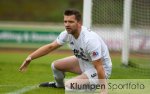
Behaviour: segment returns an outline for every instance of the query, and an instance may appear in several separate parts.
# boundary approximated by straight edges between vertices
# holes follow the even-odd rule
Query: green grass
[[[0,48],[16,48],[29,49],[27,48],[32,49],[36,49],[48,43],[38,43],[40,44],[36,43],[18,43],[4,42],[0,42]],[[69,47],[67,44],[63,46],[59,49],[66,49],[64,50],[69,49]]]
[[[61,54],[55,53],[53,51],[53,53],[35,60],[31,62],[30,66],[28,67],[28,71],[27,71],[24,73],[19,72],[18,69],[21,64],[30,52],[18,52],[12,53],[6,52],[2,51],[4,52],[0,52],[0,90],[0,94],[8,93],[12,92],[16,92],[16,91],[26,87],[31,86],[37,85],[42,82],[51,81],[53,81],[54,80],[52,72],[50,66],[51,62],[57,59],[59,59],[67,56],[70,54],[59,53]],[[114,56],[112,57],[113,67],[111,79],[149,79],[150,77],[150,75],[145,75],[145,74],[138,71],[131,67],[123,67],[120,62],[121,60],[120,56]],[[34,89],[24,93],[25,94],[64,94],[64,90],[62,89],[43,88],[38,88]],[[66,77],[69,78],[75,76],[75,74],[69,73],[68,72]],[[143,60],[142,62],[144,62]],[[114,92],[113,94],[115,94]],[[136,58],[135,59],[136,61]]]

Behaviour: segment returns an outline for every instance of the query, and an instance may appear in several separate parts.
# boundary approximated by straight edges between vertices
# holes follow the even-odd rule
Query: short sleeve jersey
[[[95,60],[100,59],[102,59],[104,64],[104,65],[108,67],[112,65],[108,50],[107,46],[106,45],[99,35],[98,35],[94,32],[87,28],[83,26],[82,26],[80,34],[78,38],[76,39],[70,34],[68,34],[66,30],[60,33],[60,34],[57,38],[57,40],[58,44],[63,45],[66,43],[67,43],[71,46],[70,47],[74,53],[74,54],[81,62],[85,62],[90,63]],[[108,59],[106,60],[110,62],[106,62],[105,63],[105,59]]]

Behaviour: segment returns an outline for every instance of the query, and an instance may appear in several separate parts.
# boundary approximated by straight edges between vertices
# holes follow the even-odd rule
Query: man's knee
[[[54,60],[51,64],[51,68],[55,67],[55,69],[58,61],[57,59],[55,62]]]
[[[64,74],[65,73],[59,70],[55,67],[55,63],[54,61],[51,65],[52,70],[55,78],[58,79],[64,79],[65,74],[64,76]]]
[[[63,71],[61,69],[62,65],[61,67],[61,61],[59,60],[55,60],[57,61],[53,61],[51,65],[51,68],[54,68],[58,70]]]

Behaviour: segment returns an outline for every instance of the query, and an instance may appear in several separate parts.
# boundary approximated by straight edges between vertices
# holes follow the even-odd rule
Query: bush
[[[64,9],[69,8],[76,8],[82,11],[82,9],[83,1],[81,0],[0,0],[0,20],[18,21],[34,21],[51,22],[62,22],[63,15]]]

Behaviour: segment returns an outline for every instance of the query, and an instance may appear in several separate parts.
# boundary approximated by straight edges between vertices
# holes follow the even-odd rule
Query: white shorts
[[[83,63],[83,61],[79,59],[78,62],[79,60],[79,65],[82,72],[82,73],[86,74],[91,84],[92,83],[96,83],[94,84],[98,83],[96,81],[96,78],[98,80],[97,70],[96,70],[91,62],[88,62],[84,61]],[[109,78],[111,74],[112,66],[111,65],[105,66],[107,65],[103,65],[103,66],[105,73],[105,78],[108,79]],[[109,65],[110,60],[109,59],[105,59],[105,63],[106,61]]]
[[[97,72],[98,71],[94,68],[92,68],[88,70],[83,73],[86,74],[89,80],[90,84],[95,84],[99,83]],[[111,67],[110,70],[106,71],[105,72],[105,78],[108,79],[110,77],[111,73]]]

